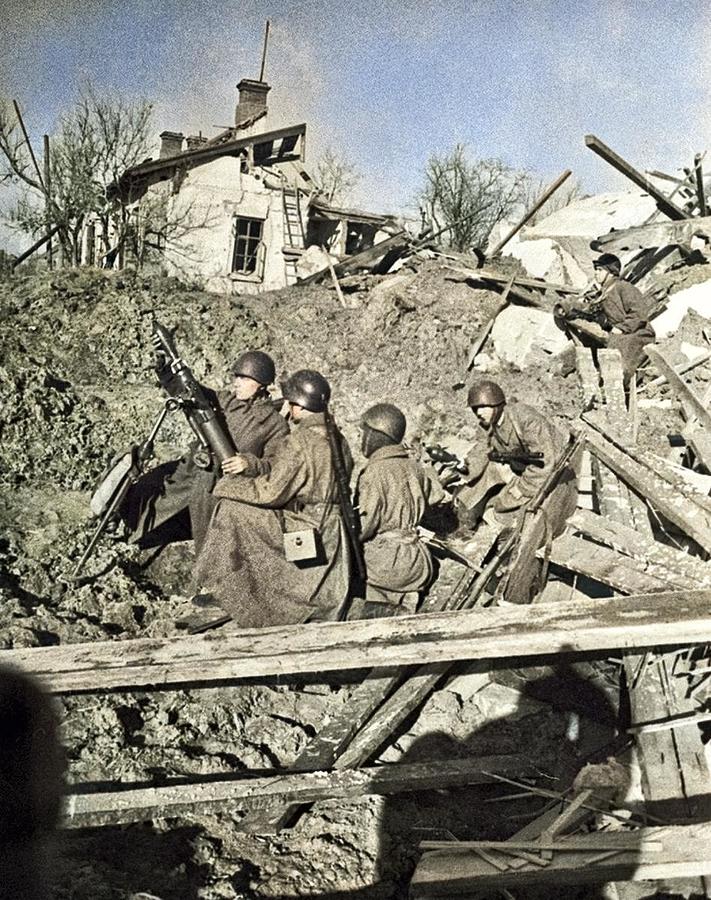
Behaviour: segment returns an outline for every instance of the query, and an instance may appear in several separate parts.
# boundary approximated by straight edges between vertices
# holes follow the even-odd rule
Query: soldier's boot
[[[193,610],[187,615],[175,621],[175,626],[180,630],[184,630],[191,634],[196,634],[223,626],[232,620],[232,616],[224,611],[217,600],[210,594],[199,594],[192,598],[191,603]]]

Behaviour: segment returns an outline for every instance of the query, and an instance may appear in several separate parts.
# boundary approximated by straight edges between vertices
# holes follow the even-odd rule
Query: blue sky
[[[626,187],[626,181],[584,147],[583,136],[592,131],[637,166],[675,170],[711,144],[711,0],[593,0],[586,2],[487,0],[423,2],[401,0],[306,2],[136,0],[80,2],[73,0],[0,0],[4,36],[0,56],[0,95],[19,99],[35,146],[75,98],[82,79],[89,78],[99,90],[152,100],[156,107],[156,135],[163,129],[209,134],[232,119],[238,79],[258,76],[264,20],[271,18],[272,32],[267,69],[271,106],[281,124],[308,122],[308,151],[312,161],[327,144],[343,151],[365,176],[355,199],[366,207],[402,211],[416,194],[428,156],[466,141],[473,155],[502,157],[508,164],[534,170],[548,181],[569,166],[589,193]]]

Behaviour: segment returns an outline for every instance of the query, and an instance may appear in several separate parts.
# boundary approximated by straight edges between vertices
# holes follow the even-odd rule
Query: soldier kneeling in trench
[[[472,528],[478,528],[482,538],[488,534],[492,543],[520,525],[524,512],[537,496],[566,449],[570,438],[547,417],[524,403],[508,403],[501,387],[495,381],[483,380],[472,385],[468,393],[467,402],[484,434],[484,440],[477,443],[466,459],[466,472],[456,498],[460,521]],[[565,505],[575,496],[575,474],[566,480]]]
[[[416,529],[429,507],[444,502],[448,497],[435,477],[422,465],[411,458],[402,443],[406,429],[406,419],[402,411],[392,404],[382,403],[370,407],[362,416],[362,451],[368,462],[360,472],[356,487],[356,507],[360,517],[366,575],[365,598],[354,599],[349,612],[349,619],[371,618],[416,613],[420,593],[432,581],[433,565],[430,552]]]

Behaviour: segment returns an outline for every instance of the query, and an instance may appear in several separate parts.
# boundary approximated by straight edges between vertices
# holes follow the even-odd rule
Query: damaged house
[[[323,248],[338,258],[368,249],[395,230],[393,217],[330,206],[305,167],[306,124],[300,124],[273,130],[267,105],[268,83],[244,78],[239,82],[234,124],[212,139],[166,131],[161,134],[160,156],[128,169],[110,188],[110,198],[123,206],[137,233],[161,251],[168,274],[201,279],[209,291],[221,292],[260,293],[294,284],[300,275],[325,266]],[[158,207],[162,214],[150,216]]]

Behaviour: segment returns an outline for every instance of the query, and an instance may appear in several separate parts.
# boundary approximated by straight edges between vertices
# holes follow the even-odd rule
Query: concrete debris
[[[564,351],[570,342],[564,333],[556,324],[552,314],[543,310],[528,307],[508,306],[496,318],[491,334],[492,343],[496,354],[501,361],[523,369]]]
[[[669,337],[676,333],[682,321],[688,312],[692,309],[707,318],[711,318],[711,272],[709,272],[709,280],[686,288],[671,295],[663,312],[653,320],[653,327],[657,338]]]

